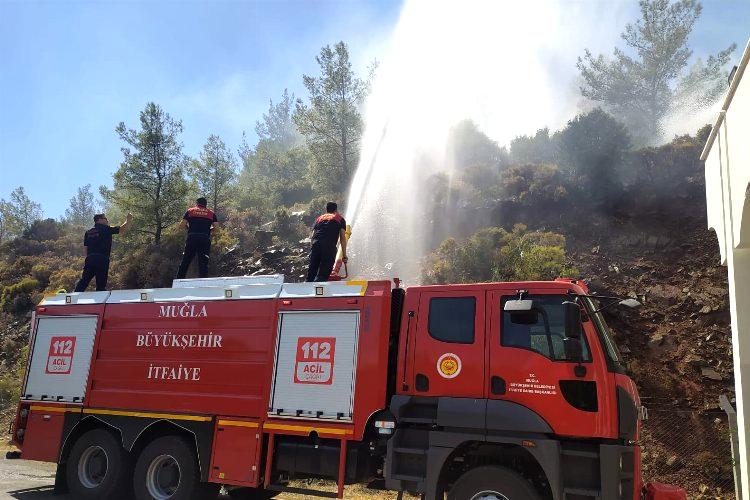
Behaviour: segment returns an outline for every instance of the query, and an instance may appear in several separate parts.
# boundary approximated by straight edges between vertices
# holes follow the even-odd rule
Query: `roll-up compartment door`
[[[45,316],[38,319],[35,337],[23,399],[32,400],[82,402],[86,389],[94,340],[96,333],[98,316]]]
[[[358,339],[359,312],[353,311],[324,312],[307,311],[280,313],[274,376],[269,411],[270,415],[352,420]]]

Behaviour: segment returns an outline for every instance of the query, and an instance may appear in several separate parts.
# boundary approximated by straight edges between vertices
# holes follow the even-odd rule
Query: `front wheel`
[[[164,436],[153,441],[144,448],[137,460],[134,471],[133,484],[135,496],[138,500],[202,500],[217,497],[219,485],[200,482],[200,471],[194,449],[185,439],[177,436]]]
[[[103,429],[95,429],[85,433],[75,442],[66,463],[66,479],[73,498],[85,500],[125,498],[127,494],[128,478],[131,470],[129,456],[120,443],[111,433]]]
[[[463,474],[453,486],[448,495],[448,500],[539,500],[539,496],[530,483],[517,473],[507,468],[494,466],[481,466],[473,469]]]

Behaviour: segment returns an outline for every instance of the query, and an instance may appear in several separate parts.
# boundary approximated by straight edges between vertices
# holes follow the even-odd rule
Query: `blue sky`
[[[252,143],[255,122],[267,108],[269,99],[277,99],[285,87],[303,97],[302,74],[316,73],[315,56],[323,45],[343,40],[348,43],[356,68],[362,71],[383,52],[399,16],[401,1],[262,1],[256,2],[202,1],[138,2],[132,1],[44,2],[0,0],[0,197],[7,197],[11,190],[22,184],[31,198],[41,203],[46,217],[60,217],[77,187],[90,183],[96,190],[100,184],[111,184],[111,175],[121,161],[120,142],[114,130],[119,121],[136,128],[139,112],[149,100],[157,102],[185,125],[182,140],[187,154],[196,156],[209,134],[216,133],[236,152],[244,129]],[[737,59],[750,35],[750,0],[705,0],[704,11],[693,35],[693,47],[697,55],[712,53],[734,41],[738,43]]]

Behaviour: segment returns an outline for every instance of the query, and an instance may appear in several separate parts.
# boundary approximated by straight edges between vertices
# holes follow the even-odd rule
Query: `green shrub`
[[[26,363],[28,356],[28,346],[24,346],[19,357],[9,366],[3,366],[0,372],[0,410],[3,410],[17,403],[19,399]]]
[[[51,267],[43,264],[37,264],[32,267],[31,272],[31,277],[39,282],[41,287],[45,287],[49,284],[49,280],[52,273]]]
[[[565,237],[558,233],[538,231],[528,232],[526,226],[517,223],[511,232],[506,232],[493,269],[493,280],[501,281],[548,280],[563,276],[568,277],[578,275],[578,270],[565,264]]]
[[[255,234],[262,221],[261,217],[258,211],[251,209],[245,209],[231,212],[224,226],[228,234],[237,240],[241,248],[248,251],[255,249],[257,245]]]
[[[502,174],[500,185],[504,199],[526,206],[542,205],[559,202],[567,198],[568,192],[564,185],[564,178],[556,165],[538,165],[526,164],[512,167]]]
[[[33,307],[32,294],[40,285],[39,281],[32,278],[25,278],[20,281],[12,285],[4,287],[0,296],[0,309],[7,312],[18,314],[30,309]]]
[[[61,236],[63,224],[54,220],[54,219],[49,218],[47,219],[34,221],[30,227],[23,232],[23,238],[40,242],[58,239]]]
[[[422,267],[422,281],[428,284],[457,283],[492,281],[547,280],[562,276],[577,275],[576,269],[568,266],[565,261],[565,240],[562,235],[550,232],[528,231],[526,227],[520,224],[515,226],[511,232],[496,227],[482,229],[461,242],[451,238],[444,241],[437,250],[424,259]]]
[[[328,201],[332,201],[329,197],[325,196],[319,196],[314,198],[307,204],[307,208],[304,215],[309,219],[313,220],[317,217],[325,212],[325,208]],[[340,206],[340,210],[338,211],[342,211]]]
[[[29,275],[30,275],[32,267],[37,263],[37,258],[29,256],[21,256],[12,261],[7,265],[0,264],[0,284],[11,284],[16,282]]]
[[[61,290],[72,291],[75,287],[77,281],[81,275],[81,269],[83,264],[81,258],[81,263],[76,268],[68,267],[60,269],[51,273],[45,292],[49,293],[56,293]]]
[[[495,199],[500,189],[499,184],[501,178],[499,168],[496,166],[478,164],[465,167],[461,175],[461,180],[469,186],[485,199]]]
[[[567,171],[571,180],[570,187],[586,195],[581,201],[587,201],[598,207],[607,209],[612,207],[622,191],[622,176],[625,157],[630,148],[631,140],[625,126],[597,107],[588,113],[581,114],[569,121],[565,128],[555,134],[554,140],[558,149],[559,162]]]
[[[291,216],[289,212],[283,208],[279,208],[275,214],[274,227],[281,243],[285,243],[283,242],[294,244],[307,236],[308,228],[302,223],[300,219]]]

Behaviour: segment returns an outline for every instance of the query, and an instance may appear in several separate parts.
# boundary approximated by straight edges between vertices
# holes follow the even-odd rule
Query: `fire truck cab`
[[[428,498],[529,500],[654,499],[686,498],[682,489],[642,482],[637,430],[645,414],[596,302],[583,284],[575,280],[410,287],[404,290],[387,281],[284,283],[281,276],[176,280],[172,288],[58,294],[44,299],[34,313],[27,372],[12,435],[22,458],[58,463],[56,488],[70,490],[76,498],[201,499],[215,497],[221,484],[235,497],[266,498],[279,490],[324,495],[331,494],[289,487],[290,478],[330,478],[337,483],[336,497],[342,498],[345,483],[381,479],[387,489],[415,492]]]

